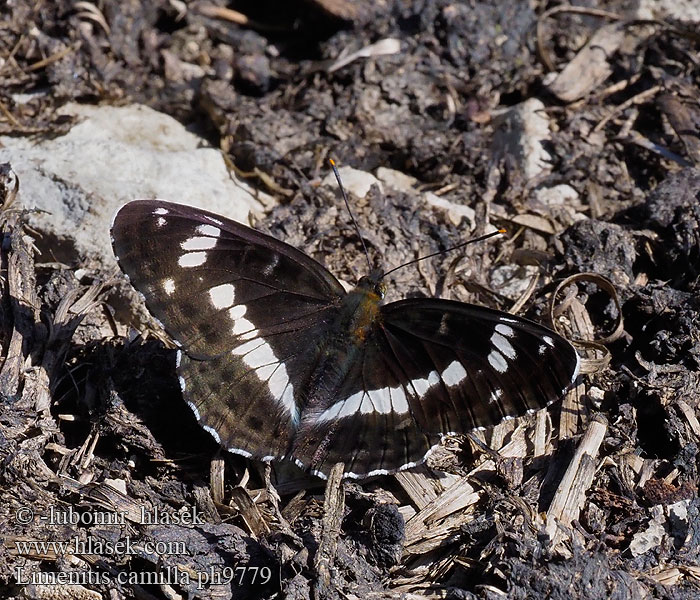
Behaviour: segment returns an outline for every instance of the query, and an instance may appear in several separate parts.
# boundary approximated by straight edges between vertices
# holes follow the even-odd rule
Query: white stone
[[[534,190],[534,198],[546,206],[579,206],[579,194],[573,187],[567,184],[560,184],[555,186],[547,188],[538,188]]]
[[[474,209],[466,205],[456,203],[430,192],[422,193],[422,195],[425,201],[431,206],[447,212],[447,216],[453,224],[458,225],[462,224],[462,219],[465,218],[469,224],[470,232],[475,226],[475,213]],[[383,167],[379,167],[376,172],[378,179],[388,187],[401,192],[417,194],[415,187],[420,182],[415,178],[396,170]]]
[[[338,168],[343,185],[347,192],[351,193],[358,198],[364,198],[367,194],[371,186],[375,184],[379,186],[380,190],[383,189],[380,181],[370,173],[347,166],[343,166]],[[322,181],[322,185],[337,190],[338,186],[335,176],[331,171]]]
[[[510,108],[495,119],[493,123],[496,128],[492,150],[496,158],[507,156],[511,157],[519,167],[525,180],[529,180],[539,176],[551,168],[551,156],[546,150],[544,144],[550,137],[550,121],[545,111],[545,106],[539,99],[531,98]]]
[[[60,250],[52,248],[57,259],[70,262],[79,256],[91,255],[101,259],[108,268],[114,265],[109,235],[111,217],[122,204],[139,198],[158,198],[200,207],[246,223],[249,212],[262,210],[262,206],[246,183],[237,180],[229,171],[219,150],[203,145],[203,140],[185,129],[183,125],[171,117],[140,105],[118,107],[72,104],[62,107],[61,113],[79,116],[76,126],[63,136],[38,140],[30,137],[0,136],[0,162],[9,162],[21,181],[20,195],[25,206],[45,210],[30,215],[30,223],[49,244],[55,239],[68,240],[69,255],[55,254]],[[160,211],[157,217],[167,221],[168,216]]]
[[[525,293],[532,278],[538,275],[540,271],[539,267],[532,265],[527,265],[507,264],[495,268],[491,273],[490,281],[492,288],[502,295],[513,301],[517,300]]]
[[[643,19],[669,19],[682,21],[697,27],[697,23],[700,22],[700,4],[695,0],[639,0],[636,8],[635,15],[630,15],[630,18]]]

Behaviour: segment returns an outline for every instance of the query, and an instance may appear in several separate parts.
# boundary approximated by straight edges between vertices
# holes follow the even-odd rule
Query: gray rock
[[[245,184],[238,181],[229,173],[219,149],[204,146],[201,139],[188,131],[175,119],[140,105],[119,107],[70,104],[62,109],[65,113],[79,116],[79,121],[65,136],[39,140],[23,137],[0,136],[0,162],[10,162],[20,181],[20,196],[25,207],[40,209],[31,216],[30,223],[41,235],[37,243],[46,260],[57,260],[72,263],[79,257],[93,257],[105,266],[114,265],[109,237],[111,219],[119,206],[128,201],[141,198],[160,198],[201,207],[246,223],[250,210],[258,211],[269,198],[256,194]]]

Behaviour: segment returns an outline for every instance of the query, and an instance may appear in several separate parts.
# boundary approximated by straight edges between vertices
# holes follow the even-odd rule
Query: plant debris
[[[222,452],[181,401],[170,344],[144,330],[128,335],[115,273],[91,256],[37,254],[40,234],[26,225],[35,203],[8,164],[0,168],[0,225],[1,229],[0,520],[5,525],[0,548],[0,597],[11,599],[70,598],[425,598],[700,598],[700,289],[700,43],[697,16],[632,14],[621,1],[574,7],[537,2],[363,1],[263,2],[18,1],[0,5],[0,136],[60,137],[76,123],[57,109],[69,101],[108,105],[140,103],[173,116],[224,154],[232,172],[278,199],[254,224],[314,256],[347,282],[368,269],[359,240],[335,193],[320,184],[328,160],[378,175],[351,203],[374,263],[387,268],[454,245],[493,226],[508,228],[508,236],[391,273],[388,299],[434,294],[516,312],[546,323],[548,302],[558,331],[589,343],[579,349],[590,368],[559,406],[467,436],[448,436],[426,465],[390,476],[351,482],[332,477],[326,484],[290,466],[259,464]]]

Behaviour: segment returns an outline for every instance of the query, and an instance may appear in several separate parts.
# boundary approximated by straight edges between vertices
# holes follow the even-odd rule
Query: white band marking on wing
[[[214,307],[218,309],[224,309],[230,307],[234,304],[234,286],[231,284],[223,284],[218,286],[214,287],[209,290],[209,294]]]
[[[498,350],[493,350],[488,356],[488,362],[497,372],[501,373],[505,373],[508,368],[508,364],[506,361],[504,356]]]
[[[207,252],[191,252],[184,254],[179,258],[178,263],[179,267],[187,268],[200,266],[206,262],[207,256]]]
[[[462,364],[457,361],[453,361],[442,373],[442,379],[446,385],[451,387],[456,386],[462,382],[467,377],[467,373]]]
[[[505,355],[507,358],[514,359],[516,355],[516,351],[506,337],[497,332],[496,332],[491,336],[491,341],[501,354]]]

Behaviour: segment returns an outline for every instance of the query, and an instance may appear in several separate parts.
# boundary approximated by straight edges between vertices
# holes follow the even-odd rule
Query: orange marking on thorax
[[[358,342],[363,342],[370,331],[374,322],[378,319],[379,313],[379,304],[381,300],[380,296],[372,292],[367,292],[366,295],[358,305],[356,312],[354,313],[352,321],[351,334]]]

